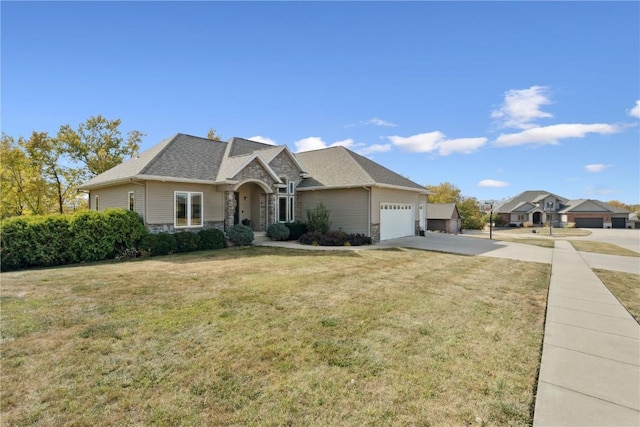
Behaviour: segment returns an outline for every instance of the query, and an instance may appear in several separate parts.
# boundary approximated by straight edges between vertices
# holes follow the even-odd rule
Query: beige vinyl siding
[[[174,191],[199,192],[203,193],[203,204],[204,221],[224,221],[224,211],[223,207],[224,197],[224,193],[216,190],[216,186],[200,184],[178,183],[147,181],[147,206],[148,214],[146,220],[148,224],[174,224]]]
[[[91,208],[95,210],[95,196],[99,196],[99,210],[103,211],[110,208],[120,208],[128,210],[129,208],[129,192],[134,192],[135,196],[135,211],[144,218],[145,194],[145,189],[144,185],[127,184],[111,187],[91,190]]]
[[[318,203],[322,202],[331,211],[330,215],[331,227],[333,229],[341,228],[345,233],[356,233],[369,234],[368,214],[369,192],[362,188],[357,188],[353,189],[343,189],[299,192],[297,196],[301,198],[302,216],[299,220],[306,222],[306,211],[315,208]]]
[[[427,204],[426,196],[415,192],[383,188],[372,188],[372,216],[371,220],[372,224],[380,224],[380,203],[407,203],[414,204],[415,220],[419,221],[420,204]]]

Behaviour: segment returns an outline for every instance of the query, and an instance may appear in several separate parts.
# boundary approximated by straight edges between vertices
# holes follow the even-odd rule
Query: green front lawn
[[[354,425],[406,426],[412,425],[530,425],[540,353],[550,266],[496,258],[470,257],[410,250],[376,250],[353,252],[301,251],[254,247],[155,258],[147,260],[6,273],[2,273],[1,416],[4,425],[149,425],[302,425],[309,426]]]

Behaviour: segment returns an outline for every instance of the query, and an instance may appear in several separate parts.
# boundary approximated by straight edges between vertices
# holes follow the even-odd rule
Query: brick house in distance
[[[597,200],[585,199],[570,200],[552,193],[540,190],[541,191],[526,191],[508,200],[497,207],[496,211],[504,224],[520,226],[525,223],[531,223],[535,225],[541,225],[551,222],[554,227],[564,227],[572,223],[578,228],[628,228],[629,212]]]

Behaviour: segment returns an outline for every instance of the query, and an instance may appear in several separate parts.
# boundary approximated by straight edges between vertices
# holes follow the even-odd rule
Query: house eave
[[[78,187],[79,189],[84,191],[103,188],[130,183],[140,183],[135,181],[175,182],[184,183],[214,185],[230,185],[237,184],[239,181],[228,179],[222,181],[206,180],[176,177],[147,175],[136,175],[136,176],[125,178],[111,180],[93,185],[89,184],[90,185],[85,184]]]
[[[360,184],[343,185],[325,186],[320,186],[297,188],[297,191],[307,191],[330,190],[344,189],[361,188],[371,187],[378,188],[385,188],[397,190],[409,191],[418,193],[424,195],[435,194],[427,189],[422,189],[409,187],[399,186],[387,184],[373,183],[362,183]]]

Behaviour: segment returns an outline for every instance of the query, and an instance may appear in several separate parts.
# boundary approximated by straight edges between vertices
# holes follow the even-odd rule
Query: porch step
[[[256,244],[263,242],[271,241],[270,240],[270,239],[265,231],[260,231],[258,232],[254,231],[254,239],[253,243]]]

